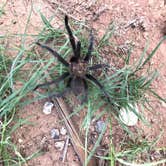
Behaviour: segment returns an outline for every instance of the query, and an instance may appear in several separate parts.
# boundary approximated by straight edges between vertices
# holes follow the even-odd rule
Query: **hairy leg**
[[[78,41],[76,51],[75,58],[76,56],[77,60],[80,58],[81,47],[81,43],[82,42]]]
[[[49,98],[56,97],[62,97],[68,92],[72,89],[69,88],[64,89],[62,92],[59,93],[55,93],[49,94],[48,95]]]
[[[42,43],[37,42],[36,44],[41,47],[46,49],[51,53],[52,53],[54,57],[58,59],[61,63],[68,67],[69,65],[69,63],[63,58],[55,51],[53,50],[49,47],[45,45],[40,44]]]
[[[71,85],[70,86],[72,79],[70,76],[67,82],[67,86],[68,88],[72,86]]]
[[[84,84],[84,89],[83,94],[84,92],[83,97],[81,101],[81,104],[85,103],[86,101],[87,103],[88,97],[88,86],[86,80],[83,80]]]
[[[54,80],[50,82],[45,83],[37,85],[34,89],[35,90],[36,90],[41,87],[48,86],[52,84],[57,84],[66,78],[70,75],[68,72],[67,72],[63,74],[55,80]]]
[[[85,58],[84,59],[85,61],[89,61],[91,57],[91,55],[93,48],[94,36],[93,38],[92,30],[90,33],[90,42],[89,40],[90,43],[88,49],[88,51]]]
[[[106,64],[98,64],[94,65],[90,67],[88,67],[88,70],[96,70],[102,68],[109,68],[110,66]]]
[[[77,63],[80,58],[81,45],[80,41],[78,41],[76,50],[76,54],[70,58],[70,62],[74,62]]]
[[[87,78],[98,86],[107,98],[110,102],[110,98],[107,92],[105,91],[104,86],[102,86],[100,82],[95,78],[91,75],[90,74],[86,74],[86,78]]]
[[[67,30],[69,36],[70,42],[75,56],[76,52],[76,45],[75,40],[69,25],[68,22],[68,17],[69,16],[65,15],[65,26]]]

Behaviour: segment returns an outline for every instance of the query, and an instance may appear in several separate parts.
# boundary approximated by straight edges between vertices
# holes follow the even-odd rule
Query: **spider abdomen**
[[[84,89],[84,83],[82,78],[75,76],[77,77],[74,77],[71,81],[70,86],[74,94],[77,96],[83,93]]]

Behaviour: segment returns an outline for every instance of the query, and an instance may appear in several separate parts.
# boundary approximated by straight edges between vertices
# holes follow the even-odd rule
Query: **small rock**
[[[54,105],[52,102],[46,102],[43,107],[43,113],[47,115],[50,114],[51,114],[52,110],[52,109]]]
[[[61,151],[63,150],[65,143],[65,141],[57,141],[59,142],[55,142],[55,148]]]
[[[23,140],[19,138],[18,141],[20,144],[24,141]]]
[[[67,131],[65,128],[66,127],[62,127],[60,130],[60,134],[62,135],[66,135]]]
[[[59,136],[60,134],[58,129],[53,128],[51,131],[51,138],[55,139],[59,139]]]
[[[166,108],[166,104],[163,100],[161,103],[162,106]]]
[[[99,133],[101,133],[105,125],[105,122],[100,120],[98,121],[97,122],[95,126],[96,131]]]
[[[125,125],[130,126],[135,126],[137,124],[138,120],[138,115],[136,113],[140,114],[139,113],[139,111],[136,103],[134,104],[130,104],[132,103],[128,104],[128,106],[126,107],[121,108],[119,112],[119,117],[120,119]]]

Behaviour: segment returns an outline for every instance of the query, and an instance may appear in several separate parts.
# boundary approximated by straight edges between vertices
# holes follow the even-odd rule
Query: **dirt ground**
[[[0,18],[0,35],[23,34],[29,14],[31,9],[32,12],[27,30],[27,34],[38,34],[43,24],[40,16],[39,11],[48,18],[54,15],[53,24],[54,27],[59,27],[63,26],[62,18],[66,13],[72,18],[76,20],[85,20],[90,28],[94,28],[97,32],[98,38],[102,36],[110,23],[115,21],[116,35],[113,40],[120,46],[122,46],[128,43],[134,43],[135,48],[134,51],[134,58],[138,58],[144,48],[148,39],[149,45],[148,54],[156,46],[161,38],[166,32],[166,5],[164,5],[164,0],[125,0],[127,1],[119,0],[115,1],[111,0],[65,0],[37,0],[33,1],[25,0],[8,0],[6,5],[4,8],[4,13]],[[75,166],[79,165],[78,159],[71,145],[68,150],[66,161],[63,164],[59,159],[63,152],[56,149],[55,150],[54,143],[50,137],[50,132],[52,128],[61,128],[62,124],[58,123],[59,119],[56,113],[56,107],[51,115],[44,115],[42,112],[44,101],[41,101],[28,105],[16,115],[20,118],[27,118],[34,124],[32,125],[22,126],[13,137],[14,141],[20,148],[25,155],[31,154],[33,152],[43,145],[41,142],[44,141],[44,146],[45,153],[41,156],[29,161],[28,166],[49,166],[70,165]],[[159,147],[166,146],[166,110],[166,104],[153,101],[153,103],[156,114],[150,112],[146,113],[146,117],[151,123],[152,127],[144,126],[140,121],[137,127],[144,130],[144,135],[148,135],[150,140],[154,139],[163,130],[164,132],[157,145]],[[154,87],[158,94],[165,98],[166,98],[166,70],[165,66],[166,62],[166,42],[164,42],[154,57],[152,61],[153,68],[158,69],[160,75],[154,83]],[[20,45],[20,36],[13,38],[9,38],[8,45],[12,48]],[[117,135],[117,130],[115,127],[113,135],[115,143],[119,141]],[[113,62],[109,53],[108,55],[103,55],[111,65]],[[33,40],[31,37],[27,37],[26,42],[27,48]],[[9,51],[9,54],[14,57],[17,51]],[[135,27],[130,26],[133,20],[135,20]],[[4,4],[6,0],[0,0],[0,5]],[[62,140],[66,139],[64,136]]]

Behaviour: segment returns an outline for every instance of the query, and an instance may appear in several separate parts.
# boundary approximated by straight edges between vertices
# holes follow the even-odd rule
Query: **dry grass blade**
[[[59,116],[62,117],[65,123],[65,125],[71,138],[71,141],[75,151],[78,156],[81,163],[81,165],[83,165],[85,157],[85,153],[83,148],[84,146],[82,142],[82,140],[78,134],[78,132],[73,124],[72,119],[67,117],[69,117],[69,115],[68,111],[67,106],[61,98],[57,98],[59,99],[54,99],[54,102],[56,106],[58,113]],[[96,162],[94,158],[92,158],[89,163],[88,166],[95,166],[96,164]]]

